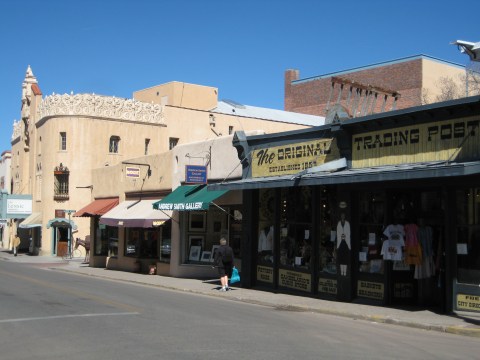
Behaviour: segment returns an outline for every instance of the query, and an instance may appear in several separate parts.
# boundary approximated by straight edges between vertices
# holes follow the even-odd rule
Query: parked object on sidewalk
[[[240,282],[240,276],[237,268],[233,266],[232,273],[230,280],[230,283],[233,284],[239,282]]]

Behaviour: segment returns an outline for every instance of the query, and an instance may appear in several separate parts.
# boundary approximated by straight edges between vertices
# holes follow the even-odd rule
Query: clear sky
[[[0,0],[0,152],[11,149],[12,121],[20,118],[21,85],[28,65],[32,68],[44,96],[54,93],[88,93],[131,98],[134,91],[172,81],[179,81],[217,87],[220,99],[231,99],[248,105],[283,109],[284,71],[292,68],[300,70],[300,77],[305,78],[415,55],[423,54],[464,65],[469,59],[450,43],[455,40],[480,41],[480,0],[413,0],[393,1],[250,0],[71,0]]]

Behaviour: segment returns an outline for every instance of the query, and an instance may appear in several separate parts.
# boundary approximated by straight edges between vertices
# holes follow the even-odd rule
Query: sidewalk
[[[131,282],[174,290],[224,298],[230,300],[272,307],[280,310],[313,312],[366,320],[375,322],[392,324],[468,336],[480,337],[480,313],[460,312],[455,315],[444,315],[425,310],[413,311],[384,307],[338,302],[306,297],[274,293],[252,289],[245,289],[234,286],[231,291],[225,292],[218,291],[219,283],[217,279],[208,280],[188,279],[134,273],[94,268],[82,263],[83,259],[66,261],[56,257],[42,257],[19,254],[16,258],[4,249],[0,251],[0,261],[7,261],[30,264],[45,267],[56,270],[107,279]]]

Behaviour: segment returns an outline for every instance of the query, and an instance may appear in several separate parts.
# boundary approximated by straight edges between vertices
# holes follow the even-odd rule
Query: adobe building
[[[243,166],[242,179],[209,184],[208,189],[214,191],[242,191],[244,221],[242,265],[242,285],[326,299],[390,306],[418,306],[448,313],[459,311],[480,311],[480,187],[480,97],[477,96],[349,119],[341,110],[325,125],[286,133],[250,136],[236,131],[233,142]]]
[[[175,82],[165,84],[135,92],[133,98],[129,99],[93,94],[54,94],[43,97],[39,84],[29,66],[22,85],[21,110],[21,120],[13,122],[11,172],[13,194],[30,196],[32,213],[26,219],[20,218],[15,220],[13,232],[21,229],[21,239],[30,240],[30,251],[34,254],[56,256],[64,254],[69,245],[77,238],[85,240],[90,235],[90,218],[72,216],[91,201],[94,192],[92,169],[115,166],[133,158],[164,153],[177,146],[200,140],[204,141],[230,134],[239,129],[247,131],[262,130],[268,133],[306,128],[324,122],[322,117],[293,114],[287,118],[284,111],[281,116],[273,111],[218,100],[218,88]],[[170,192],[173,188],[165,187]]]
[[[302,79],[298,70],[286,70],[285,75],[285,85],[284,110],[324,116],[336,105],[340,106],[352,117],[364,116],[385,111],[405,109],[434,102],[441,92],[442,78],[451,79],[455,84],[460,84],[465,76],[465,66],[438,59],[425,55],[418,55],[399,59],[311,77]]]
[[[225,237],[235,251],[236,265],[241,270],[242,258],[242,192],[207,192],[206,183],[214,183],[229,179],[241,179],[242,167],[236,150],[232,145],[233,134],[203,141],[180,145],[167,152],[132,159],[113,166],[97,168],[92,171],[92,200],[74,214],[74,218],[83,217],[90,218],[91,249],[89,262],[91,266],[133,272],[139,272],[178,277],[215,278],[218,272],[212,268],[213,255],[221,237]],[[264,134],[264,131],[253,131],[249,135]]]

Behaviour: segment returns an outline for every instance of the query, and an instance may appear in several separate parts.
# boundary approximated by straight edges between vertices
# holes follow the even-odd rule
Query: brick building
[[[285,71],[285,86],[284,109],[290,111],[325,116],[330,109],[336,104],[340,104],[350,117],[354,117],[387,111],[403,109],[437,101],[437,97],[441,94],[442,79],[448,78],[456,84],[460,85],[465,74],[465,68],[460,65],[423,55],[419,55],[395,60],[307,78],[300,80],[299,71],[290,69]]]

